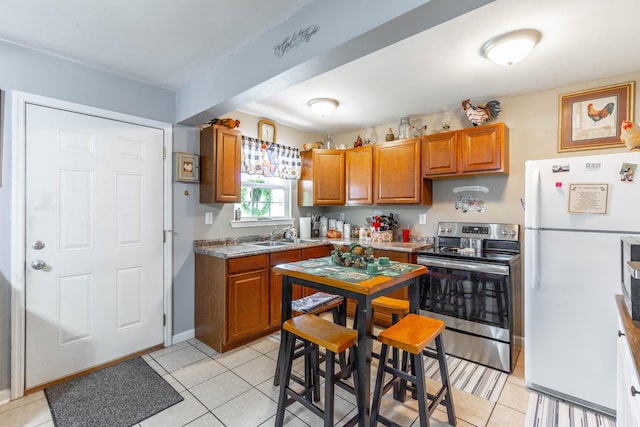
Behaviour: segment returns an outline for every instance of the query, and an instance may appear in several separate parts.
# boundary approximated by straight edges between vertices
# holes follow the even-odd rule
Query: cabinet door
[[[345,161],[344,150],[313,150],[313,183],[314,205],[345,205]]]
[[[227,340],[229,344],[261,333],[269,327],[269,276],[266,268],[228,276],[228,332]]]
[[[459,168],[461,173],[490,172],[508,172],[507,162],[508,154],[507,133],[506,128],[503,123],[496,124],[466,129],[459,131],[460,157]]]
[[[345,157],[346,167],[345,171],[346,191],[346,205],[369,205],[373,203],[373,150],[372,146],[367,146],[346,150]]]
[[[374,149],[374,192],[375,202],[379,204],[391,203],[395,204],[412,203],[420,203],[421,187],[422,181],[420,171],[420,138],[413,138],[407,140],[376,145]]]
[[[201,131],[200,142],[200,203],[211,203],[224,202],[231,203],[240,201],[241,175],[241,135],[239,131],[220,126],[213,125]]]
[[[640,383],[630,347],[626,335],[618,335],[617,348],[617,394],[616,421],[618,426],[638,426],[640,422],[640,397],[631,393],[632,387],[636,390],[640,390]],[[619,331],[624,333],[624,329],[619,318],[618,327]]]
[[[456,174],[458,171],[457,161],[458,157],[457,132],[445,132],[447,133],[435,134],[426,136],[422,139],[421,146],[422,151],[421,155],[422,171],[422,176],[443,175]]]
[[[223,127],[216,127],[217,173],[216,193],[218,202],[240,202],[241,178],[241,136],[240,132]]]
[[[270,311],[269,309],[270,327],[279,326],[281,322],[282,292],[282,276],[273,271],[273,267],[276,265],[285,263],[294,262],[301,260],[301,251],[297,249],[280,252],[275,252],[270,254],[270,281],[269,285],[270,289],[269,303]]]

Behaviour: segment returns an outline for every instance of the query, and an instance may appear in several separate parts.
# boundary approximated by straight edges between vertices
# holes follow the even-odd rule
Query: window
[[[242,173],[241,196],[241,202],[234,205],[234,209],[241,208],[241,220],[274,219],[281,219],[290,218],[291,214],[290,197],[291,199],[291,180],[287,180],[276,177],[266,177],[262,175]]]

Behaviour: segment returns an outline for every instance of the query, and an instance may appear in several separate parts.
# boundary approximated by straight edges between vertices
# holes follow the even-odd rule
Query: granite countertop
[[[633,360],[636,368],[636,372],[640,373],[640,321],[634,321],[629,314],[622,295],[615,295],[617,306],[629,346],[631,352],[633,356]]]
[[[194,253],[223,258],[233,258],[305,248],[330,244],[337,244],[348,245],[352,243],[358,243],[364,246],[370,246],[376,249],[412,253],[433,247],[433,243],[429,240],[422,242],[367,242],[356,239],[329,239],[325,238],[303,239],[290,244],[275,246],[260,246],[255,243],[266,242],[265,237],[255,236],[232,239],[231,238],[210,240],[198,240],[194,241]]]

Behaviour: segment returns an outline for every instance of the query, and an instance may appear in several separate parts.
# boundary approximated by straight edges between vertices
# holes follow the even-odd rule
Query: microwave
[[[621,283],[624,300],[629,313],[633,320],[640,320],[640,237],[629,236],[621,238]]]

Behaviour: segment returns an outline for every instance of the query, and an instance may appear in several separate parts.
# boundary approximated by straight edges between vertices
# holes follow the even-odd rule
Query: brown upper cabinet
[[[431,204],[431,181],[422,179],[420,158],[421,152],[420,138],[410,138],[410,139],[374,145],[373,167],[374,201],[378,204]]]
[[[431,205],[432,201],[432,189],[431,180],[422,178],[420,158],[421,151],[420,138],[413,138],[408,140],[390,142],[344,150],[329,150],[317,149],[301,153],[302,165],[301,179],[298,184],[298,202],[300,206],[327,205],[413,204]]]
[[[313,149],[313,150],[301,153],[301,176],[298,182],[298,204],[302,206],[325,205],[345,205],[345,150],[337,150]]]
[[[440,177],[448,177],[464,175],[499,174],[508,174],[508,129],[502,122],[455,131],[424,136],[422,140],[422,176],[431,178]]]
[[[200,137],[200,203],[231,203],[240,202],[241,188],[241,133],[237,130],[221,126],[213,125],[202,130]]]
[[[373,148],[370,144],[362,147],[346,150],[345,154],[346,164],[345,174],[346,182],[346,205],[370,205],[374,203],[373,190]]]

